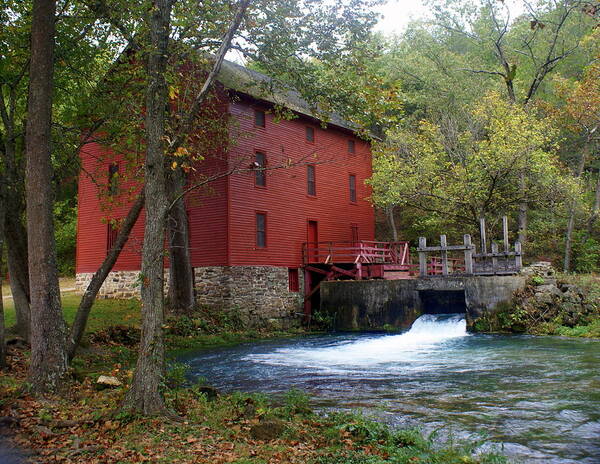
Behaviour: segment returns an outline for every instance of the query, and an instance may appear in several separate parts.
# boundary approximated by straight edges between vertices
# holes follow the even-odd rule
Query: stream
[[[324,409],[358,409],[396,426],[421,428],[426,434],[438,430],[441,436],[452,435],[456,438],[487,438],[487,446],[494,446],[517,462],[600,464],[600,341],[549,337],[467,334],[463,315],[424,315],[419,318],[407,332],[400,334],[337,334],[268,341],[215,350],[188,353],[180,359],[190,365],[191,376],[206,378],[210,384],[226,391],[238,390],[279,394],[294,388],[310,393],[314,406]]]

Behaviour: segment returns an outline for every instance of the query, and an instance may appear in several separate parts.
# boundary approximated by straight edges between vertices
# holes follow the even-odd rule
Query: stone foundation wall
[[[139,271],[114,271],[109,273],[98,294],[98,298],[112,298],[119,299],[140,298]],[[75,288],[79,293],[83,293],[89,284],[93,275],[92,273],[78,273],[76,276]]]
[[[303,276],[300,269],[299,276],[300,292],[289,292],[288,267],[258,266],[215,266],[194,268],[197,300],[199,304],[221,308],[231,311],[236,311],[245,322],[252,326],[270,326],[274,328],[288,328],[299,323],[303,305]],[[110,273],[99,293],[99,298],[112,298],[123,299],[140,297],[139,271],[116,271]],[[78,291],[83,292],[91,279],[92,273],[84,273],[76,275],[76,287]],[[168,270],[165,270],[165,286],[168,286]]]

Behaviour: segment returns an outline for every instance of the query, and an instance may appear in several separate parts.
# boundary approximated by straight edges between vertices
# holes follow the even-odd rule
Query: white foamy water
[[[452,339],[468,336],[466,329],[466,322],[463,315],[423,315],[416,320],[410,330],[400,335],[388,336],[379,336],[352,342],[342,343],[327,347],[315,348],[296,347],[292,348],[281,348],[269,353],[252,354],[245,357],[244,360],[266,364],[318,368],[330,371],[342,368],[368,366],[387,363],[404,363],[413,361],[421,355],[441,348],[444,343]]]

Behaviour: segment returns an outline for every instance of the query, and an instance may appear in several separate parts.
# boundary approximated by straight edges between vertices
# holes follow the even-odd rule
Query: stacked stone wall
[[[250,326],[270,326],[274,328],[287,328],[299,324],[303,303],[303,277],[301,271],[299,276],[300,292],[289,292],[289,284],[288,267],[260,266],[214,266],[194,268],[197,301],[201,305],[216,307],[235,312]],[[127,299],[140,297],[139,271],[114,271],[109,274],[99,293],[99,298]],[[91,280],[92,273],[84,273],[76,275],[76,287],[78,291],[83,292]],[[165,270],[165,287],[168,287],[168,270]]]

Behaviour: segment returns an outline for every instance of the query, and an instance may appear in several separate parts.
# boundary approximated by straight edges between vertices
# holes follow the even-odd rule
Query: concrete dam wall
[[[381,330],[386,327],[408,328],[422,314],[466,313],[467,327],[471,327],[474,321],[483,314],[494,310],[498,305],[510,303],[514,292],[525,287],[526,276],[467,276],[465,277],[434,277],[400,280],[348,280],[324,282],[321,285],[321,311],[332,314],[336,330]]]

